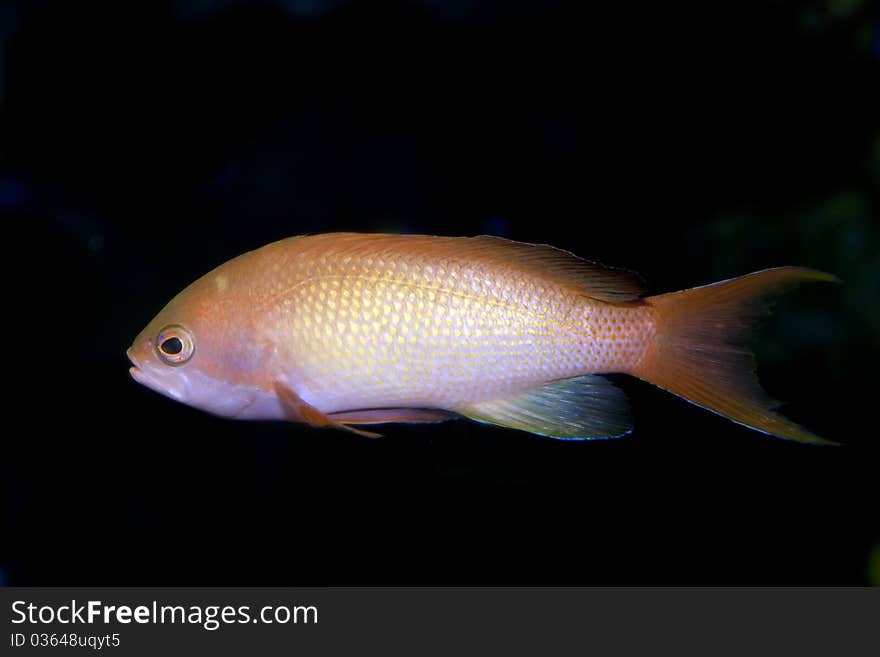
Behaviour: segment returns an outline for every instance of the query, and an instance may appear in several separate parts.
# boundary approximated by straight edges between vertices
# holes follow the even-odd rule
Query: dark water
[[[22,2],[0,12],[3,63],[0,91],[0,201],[7,259],[6,416],[2,459],[7,505],[0,557],[3,581],[10,584],[857,584],[880,582],[880,452],[876,425],[880,281],[878,56],[867,3],[719,2],[665,9],[654,3],[551,3],[373,2]],[[636,431],[624,440],[588,443],[559,442],[463,422],[421,427],[394,426],[378,441],[291,425],[222,421],[162,398],[129,380],[124,352],[133,337],[180,288],[227,258],[286,235],[342,229],[500,235],[561,246],[588,258],[641,271],[655,292],[679,289],[781,264],[806,265],[836,273],[846,284],[809,286],[784,298],[757,343],[761,378],[792,418],[846,447],[830,449],[796,445],[748,431],[647,385],[624,379],[636,413]]]

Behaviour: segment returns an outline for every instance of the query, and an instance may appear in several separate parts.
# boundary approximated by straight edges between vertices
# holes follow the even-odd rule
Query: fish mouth
[[[129,368],[130,375],[136,382],[156,392],[181,402],[185,400],[185,379],[158,368],[148,360],[141,363],[133,353],[133,348],[126,350],[126,355],[133,366]]]

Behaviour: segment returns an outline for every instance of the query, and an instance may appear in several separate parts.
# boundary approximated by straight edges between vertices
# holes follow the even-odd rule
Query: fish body
[[[460,416],[558,438],[594,438],[624,435],[631,429],[625,396],[600,374],[623,373],[641,377],[738,422],[775,435],[810,442],[823,440],[775,413],[750,371],[751,354],[741,345],[761,297],[803,280],[833,280],[829,275],[802,268],[778,268],[694,290],[646,298],[640,279],[630,272],[602,267],[555,248],[488,237],[464,238],[411,235],[336,233],[284,239],[238,257],[200,278],[174,298],[138,336],[129,351],[134,378],[161,393],[216,414],[244,419],[286,419],[365,432],[356,426],[392,421],[425,422]]]

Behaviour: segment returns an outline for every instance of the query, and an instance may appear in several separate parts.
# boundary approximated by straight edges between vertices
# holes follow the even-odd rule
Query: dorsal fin
[[[599,300],[616,303],[635,300],[645,293],[643,281],[636,273],[626,270],[612,268],[580,258],[570,252],[547,245],[525,243],[492,236],[478,236],[465,240],[471,244],[464,246],[461,252],[485,250],[495,260],[526,269],[535,274],[576,289],[580,294]]]
[[[644,284],[638,275],[627,270],[611,268],[581,258],[567,251],[547,245],[532,244],[491,236],[463,237],[353,233],[332,233],[304,238],[318,248],[329,248],[340,254],[399,254],[411,257],[437,258],[462,261],[467,260],[521,271],[529,275],[564,286],[583,296],[614,303],[633,301],[645,293]]]

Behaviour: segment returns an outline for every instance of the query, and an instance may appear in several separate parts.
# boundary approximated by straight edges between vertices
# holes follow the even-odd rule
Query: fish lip
[[[185,379],[164,377],[157,373],[154,368],[149,366],[149,361],[142,363],[136,358],[131,348],[126,350],[126,355],[133,366],[129,368],[129,374],[136,382],[156,392],[181,402],[185,402],[185,391],[179,386],[187,384]]]
[[[132,365],[129,369],[129,372],[133,379],[139,383],[145,384],[141,378],[143,373],[140,367],[140,364],[134,354],[131,346],[126,351],[126,356]]]

